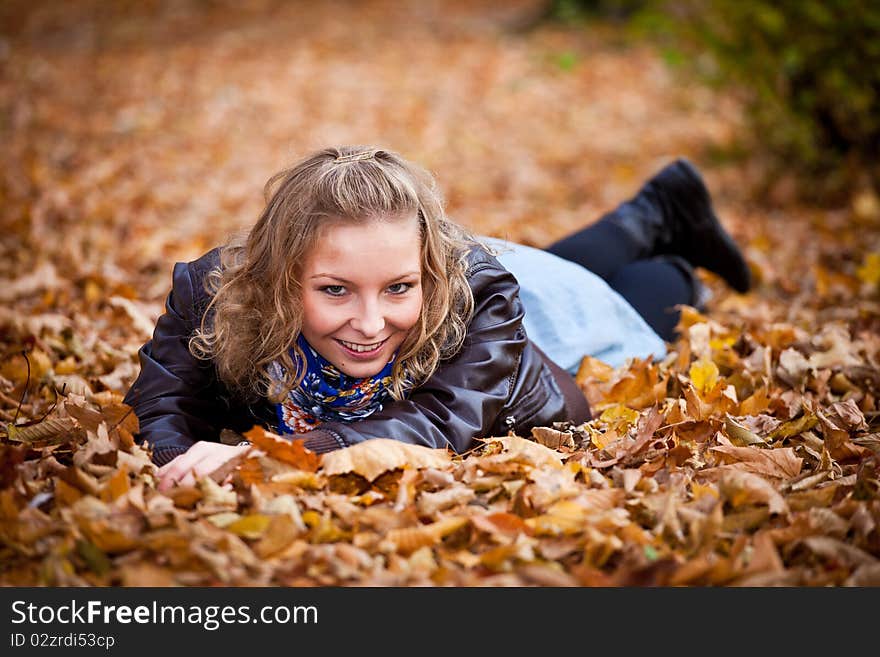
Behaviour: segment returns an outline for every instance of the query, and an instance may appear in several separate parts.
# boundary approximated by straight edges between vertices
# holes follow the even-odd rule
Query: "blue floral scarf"
[[[396,358],[396,353],[380,372],[374,376],[358,379],[344,374],[317,352],[300,333],[296,341],[306,358],[306,373],[299,385],[291,390],[286,399],[276,405],[280,433],[303,433],[311,431],[326,421],[351,421],[361,419],[381,410],[390,397],[393,364]],[[278,362],[272,364],[273,376],[279,379],[283,378],[284,370]],[[296,353],[290,349],[291,358],[297,363]]]

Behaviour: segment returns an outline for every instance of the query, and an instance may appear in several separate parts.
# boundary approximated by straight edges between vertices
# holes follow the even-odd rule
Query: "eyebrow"
[[[327,278],[335,280],[348,285],[353,285],[351,281],[335,275],[327,273],[320,273],[310,277],[310,280],[318,278]],[[393,278],[387,282],[390,283],[406,278],[417,276],[421,276],[421,271],[409,271]]]

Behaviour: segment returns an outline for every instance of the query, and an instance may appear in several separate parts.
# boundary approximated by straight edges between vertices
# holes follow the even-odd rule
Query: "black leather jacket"
[[[467,275],[476,303],[464,345],[454,357],[442,362],[434,374],[403,401],[389,401],[382,410],[356,422],[325,422],[317,429],[301,436],[309,450],[326,452],[380,436],[432,447],[448,447],[460,454],[473,446],[476,437],[507,435],[510,430],[524,436],[533,426],[549,426],[555,421],[568,420],[579,423],[589,419],[589,406],[570,375],[550,360],[527,337],[522,322],[524,311],[516,278],[480,246],[469,252]],[[266,401],[249,404],[236,401],[218,377],[212,363],[193,358],[188,349],[188,339],[199,325],[211,296],[204,289],[205,275],[219,263],[219,249],[214,249],[196,260],[174,265],[172,289],[166,300],[166,311],[158,320],[152,339],[139,350],[141,372],[125,396],[125,402],[132,406],[140,422],[139,438],[152,446],[154,463],[162,465],[188,449],[196,440],[218,440],[222,427],[242,432],[258,424],[277,431],[275,408]]]

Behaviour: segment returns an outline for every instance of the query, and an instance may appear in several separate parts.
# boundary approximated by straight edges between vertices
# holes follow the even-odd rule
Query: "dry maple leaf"
[[[409,467],[416,468],[429,468],[444,469],[450,464],[451,458],[447,450],[430,448],[390,439],[371,439],[346,448],[323,454],[320,472],[327,476],[355,473],[371,482],[387,471]]]
[[[272,433],[261,427],[255,426],[243,434],[255,446],[272,458],[308,472],[315,472],[318,468],[320,461],[320,456],[305,448],[302,440],[289,440]]]

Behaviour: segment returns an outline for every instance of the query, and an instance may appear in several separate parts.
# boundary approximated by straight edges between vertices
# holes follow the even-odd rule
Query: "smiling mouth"
[[[379,342],[364,345],[364,344],[355,343],[342,340],[338,340],[338,342],[351,351],[358,353],[366,353],[373,352],[379,349],[387,340],[387,338]]]

